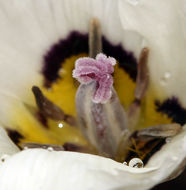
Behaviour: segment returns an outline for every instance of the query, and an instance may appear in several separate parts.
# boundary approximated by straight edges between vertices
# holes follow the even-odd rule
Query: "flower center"
[[[32,106],[27,106],[16,108],[17,112],[12,116],[15,118],[14,125],[18,126],[18,130],[21,135],[19,144],[31,142],[38,143],[53,144],[57,144],[65,150],[69,150],[92,153],[110,157],[120,161],[126,160],[127,156],[132,157],[137,156],[143,159],[152,153],[152,149],[157,148],[162,138],[161,127],[157,127],[153,130],[136,132],[135,130],[151,126],[155,126],[161,124],[168,124],[173,121],[170,117],[157,111],[157,105],[153,89],[147,87],[145,75],[146,67],[142,65],[141,69],[136,67],[136,62],[131,53],[124,52],[121,45],[113,45],[105,38],[100,36],[100,29],[97,22],[92,22],[88,41],[88,35],[72,32],[66,40],[61,40],[58,44],[54,45],[45,57],[45,63],[43,68],[44,80],[44,87],[38,88],[34,86],[33,91],[36,101],[36,105]],[[97,90],[92,97],[91,90],[83,89],[84,97],[85,102],[89,102],[83,112],[79,112],[80,106],[75,106],[75,95],[79,85],[72,77],[72,72],[75,62],[78,58],[87,56],[89,48],[89,55],[93,57],[102,50],[104,53],[117,59],[118,63],[115,67],[114,75],[111,67],[103,65],[100,69],[99,66],[92,58],[93,63],[81,66],[85,71],[83,75],[79,75],[79,72],[73,74],[81,77],[79,79],[85,83],[90,82],[90,79],[96,79],[98,85],[94,86]],[[166,135],[163,137],[172,136],[167,131],[175,131],[174,136],[179,129],[179,126],[167,126]],[[129,126],[124,125],[126,118],[125,113],[121,114],[123,107],[129,114]],[[81,130],[85,136],[84,138],[77,125],[77,119],[81,120]],[[119,137],[123,131],[128,131],[128,128],[132,128],[130,134],[125,133],[121,139]],[[103,107],[99,103],[106,103],[110,98],[113,101]],[[92,127],[88,132],[84,132],[87,124]],[[117,91],[111,91],[112,84],[112,75],[114,81],[114,89]],[[91,69],[97,69],[103,73],[90,72]],[[105,130],[107,134],[106,139],[104,138]],[[158,131],[161,135],[155,137]],[[108,59],[103,56],[99,59]],[[163,105],[159,102],[159,108]],[[135,84],[134,80],[137,80],[137,84]],[[112,66],[113,59],[110,61]],[[39,146],[36,143],[34,147]],[[53,149],[59,149],[54,146]],[[144,137],[148,136],[148,140]],[[32,145],[26,145],[31,147]]]

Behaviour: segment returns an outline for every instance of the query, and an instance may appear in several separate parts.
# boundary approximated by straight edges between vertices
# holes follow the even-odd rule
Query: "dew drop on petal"
[[[132,159],[131,159],[129,163],[129,167],[139,168],[143,168],[144,165],[142,160],[138,158],[134,158]]]
[[[166,138],[165,142],[166,140],[166,143],[170,143],[172,138],[171,137],[167,137],[169,138]]]
[[[165,72],[164,77],[165,79],[169,79],[171,76],[170,72]]]
[[[48,147],[47,150],[51,152],[51,151],[55,150],[51,147]]]
[[[168,80],[171,76],[170,72],[165,72],[163,77],[161,78],[160,82],[164,87],[166,85]]]
[[[127,165],[127,162],[123,162],[124,165]]]
[[[3,154],[1,157],[1,162],[5,162],[10,156],[6,154]]]

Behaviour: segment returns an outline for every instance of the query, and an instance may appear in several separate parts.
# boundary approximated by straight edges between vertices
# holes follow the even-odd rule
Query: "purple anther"
[[[112,94],[111,88],[113,84],[113,78],[111,74],[114,72],[114,68],[112,67],[116,64],[116,60],[114,58],[110,57],[107,58],[104,54],[101,53],[96,56],[96,59],[91,58],[87,57],[77,59],[75,64],[75,68],[73,71],[73,77],[77,79],[81,84],[87,84],[94,80],[97,82],[97,86],[92,98],[93,102],[98,103],[106,103],[110,98]]]

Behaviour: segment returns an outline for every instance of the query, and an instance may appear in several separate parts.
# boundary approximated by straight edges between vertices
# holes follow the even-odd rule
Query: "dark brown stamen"
[[[137,132],[137,136],[143,138],[143,139],[151,137],[158,138],[156,137],[163,138],[170,137],[174,136],[180,132],[182,128],[181,129],[181,125],[174,123],[176,124],[167,124],[155,126],[146,128]]]
[[[153,138],[146,136],[148,137],[144,139],[142,138],[137,136],[137,132],[135,132],[129,137],[127,142],[129,146],[125,147],[124,148],[129,151],[127,153],[127,150],[124,159],[122,156],[121,159],[118,161],[128,161],[135,157],[137,157],[143,160],[144,164],[146,163],[151,156],[163,146],[165,142],[165,138],[163,139],[164,138],[153,137]]]
[[[134,92],[135,99],[128,109],[128,124],[131,131],[133,131],[135,128],[138,121],[140,115],[140,111],[141,99],[145,96],[148,86],[149,79],[149,75],[147,63],[148,59],[149,49],[147,48],[143,48],[141,51],[139,60],[138,64],[138,68],[136,85],[135,94]]]
[[[69,125],[73,125],[73,127],[76,123],[76,121],[74,117],[66,114],[56,105],[45,97],[42,92],[37,86],[33,86],[32,89],[33,93],[35,97],[36,103],[39,109],[39,110],[44,117],[52,119],[58,121],[64,121],[68,123]]]
[[[38,120],[42,125],[44,127],[47,129],[49,129],[48,122],[47,123],[47,118],[39,111],[35,113],[35,115]]]
[[[30,148],[31,149],[32,148],[36,148],[49,149],[49,151],[51,147],[51,150],[59,151],[63,151],[64,150],[63,146],[59,145],[47,144],[31,143],[22,143],[21,146],[23,149]]]
[[[140,54],[140,56],[138,64],[138,69],[136,85],[135,93],[135,97],[137,100],[141,100],[144,96],[147,90],[149,79],[149,73],[147,63],[148,59],[149,49],[147,48],[143,48]]]
[[[70,143],[68,142],[63,145],[48,144],[32,143],[22,143],[21,146],[22,149],[32,149],[37,148],[46,149],[50,151],[54,150],[57,151],[67,151],[80,152],[84,153],[97,154],[97,153],[93,147],[87,147],[73,143]]]
[[[76,126],[76,120],[73,116],[65,114],[65,116],[64,121],[70,125],[72,126]]]
[[[95,58],[97,54],[102,52],[102,37],[100,24],[98,19],[94,18],[90,21],[89,34],[89,57]]]
[[[45,117],[50,118],[54,120],[64,120],[65,116],[64,112],[57,106],[45,97],[42,92],[38,87],[34,86],[32,88],[33,93],[35,97],[36,103],[40,111]]]
[[[128,152],[126,160],[130,160],[133,157],[138,157],[144,161],[146,163],[152,155],[158,151],[165,143],[166,142],[166,138],[175,136],[176,135],[181,131],[181,125],[174,123],[176,124],[170,124],[160,125],[143,129],[139,131],[135,131],[128,139],[129,142],[128,143],[129,145],[127,149],[129,150]]]
[[[84,146],[73,143],[70,143],[68,142],[64,144],[63,147],[65,151],[71,151],[78,152],[87,153],[94,154],[98,154],[96,150],[92,147],[91,146],[87,147],[89,146]]]

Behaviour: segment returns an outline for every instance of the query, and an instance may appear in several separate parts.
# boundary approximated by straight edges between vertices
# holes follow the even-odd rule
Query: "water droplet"
[[[166,79],[170,78],[171,74],[169,72],[165,72],[164,77]]]
[[[6,154],[3,154],[1,157],[1,162],[5,162],[10,156]]]
[[[169,138],[166,138],[166,143],[170,143],[172,138],[171,137],[167,137]]]
[[[58,126],[59,128],[63,128],[63,124],[61,123],[59,123]]]
[[[166,85],[168,80],[171,76],[170,72],[165,72],[163,77],[162,77],[160,81],[163,86],[165,86]]]
[[[52,151],[55,150],[51,147],[48,147],[47,149],[48,151]]]
[[[142,160],[138,158],[134,158],[130,160],[129,165],[130,167],[139,168],[143,168],[144,165]]]
[[[124,165],[127,165],[127,162],[123,162]]]

